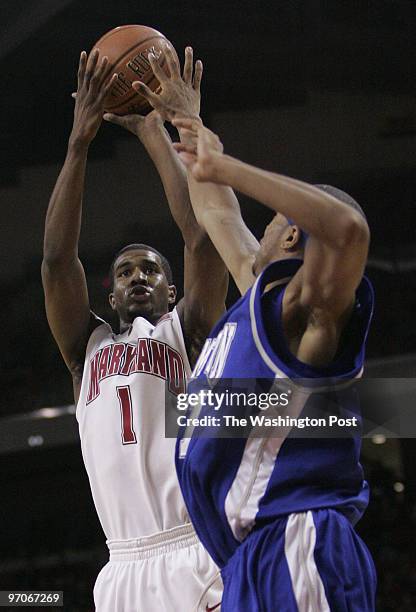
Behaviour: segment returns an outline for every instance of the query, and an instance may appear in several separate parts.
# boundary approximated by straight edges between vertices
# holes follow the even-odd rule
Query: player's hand
[[[200,110],[200,87],[203,68],[202,63],[199,59],[193,66],[193,51],[191,47],[185,48],[185,55],[183,75],[180,74],[180,68],[172,49],[169,45],[165,45],[164,52],[170,76],[167,76],[154,55],[150,53],[148,58],[153,71],[160,84],[160,92],[157,94],[153,92],[144,84],[139,81],[132,82],[132,87],[145,98],[164,119],[170,121],[174,118],[182,116],[191,117],[198,117]]]
[[[181,118],[177,118],[172,120],[173,125],[177,127],[181,134],[182,141],[173,145],[178,152],[181,159],[186,166],[198,182],[211,182],[220,183],[219,171],[223,157],[223,146],[218,136],[203,125],[200,119]]]
[[[108,93],[116,80],[117,76],[115,73],[108,82],[106,73],[108,64],[108,58],[104,57],[98,62],[99,50],[94,50],[87,59],[86,51],[81,52],[78,71],[78,82],[77,91],[75,96],[75,103],[73,127],[70,138],[70,143],[74,145],[88,147],[95,136],[99,128],[102,121],[104,110],[104,101]]]
[[[136,136],[143,142],[162,130],[164,126],[164,122],[161,116],[157,111],[154,110],[145,116],[135,114],[120,116],[110,113],[105,113],[103,117],[105,121],[121,126]]]

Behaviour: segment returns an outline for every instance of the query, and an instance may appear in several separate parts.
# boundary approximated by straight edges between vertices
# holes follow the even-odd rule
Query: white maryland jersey
[[[83,456],[97,512],[107,540],[129,539],[145,536],[176,527],[188,521],[176,474],[174,461],[175,439],[165,438],[165,389],[167,381],[173,393],[183,392],[184,379],[191,375],[180,322],[176,309],[164,316],[154,325],[138,316],[129,330],[116,336],[109,325],[104,322],[93,331],[88,343],[77,413]]]

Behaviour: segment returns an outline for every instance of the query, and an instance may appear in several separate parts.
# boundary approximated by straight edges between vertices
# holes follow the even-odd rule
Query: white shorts
[[[109,562],[103,567],[97,578],[94,589],[94,601],[97,612],[205,612],[212,609],[219,612],[222,595],[222,583],[218,569],[198,539],[191,524],[186,524],[179,527],[138,539],[108,541],[110,556]]]

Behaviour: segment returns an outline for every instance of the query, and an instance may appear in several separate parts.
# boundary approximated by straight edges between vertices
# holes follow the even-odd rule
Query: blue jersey
[[[359,519],[368,503],[368,489],[359,461],[360,435],[334,438],[295,437],[290,434],[276,438],[251,436],[247,438],[189,437],[181,430],[176,449],[176,467],[182,491],[191,519],[202,542],[219,566],[223,567],[239,545],[252,530],[289,514],[327,508],[338,510],[353,524]],[[357,290],[354,309],[340,344],[340,349],[331,364],[324,368],[316,368],[301,362],[289,351],[283,334],[281,311],[285,286],[303,264],[302,260],[290,259],[273,263],[261,274],[252,288],[222,317],[209,336],[198,360],[187,393],[196,393],[208,387],[211,379],[256,379],[263,389],[276,383],[276,379],[307,380],[311,383],[310,392],[301,391],[302,397],[297,416],[304,414],[319,397],[326,393],[338,410],[359,415],[357,395],[345,383],[362,375],[366,339],[373,309],[373,292],[370,282],[364,277]],[[321,387],[323,379],[337,386],[325,391],[313,389],[314,381]],[[204,406],[203,415],[218,415],[213,406]],[[265,287],[271,283],[273,288],[264,294]]]

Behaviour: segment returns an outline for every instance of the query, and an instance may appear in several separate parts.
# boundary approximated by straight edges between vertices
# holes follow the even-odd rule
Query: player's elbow
[[[51,253],[44,253],[44,254],[41,266],[41,276],[44,283],[49,279],[58,277],[72,273],[79,261],[77,256],[67,254]]]
[[[44,287],[52,277],[53,278],[55,273],[56,273],[58,266],[51,261],[44,257],[42,261],[41,268],[41,276]]]
[[[61,258],[53,254],[45,253],[43,258],[41,266],[41,275],[43,279],[50,277],[56,273],[64,267],[64,264]]]
[[[77,260],[78,256],[77,249],[68,248],[68,246],[60,244],[58,241],[52,240],[45,240],[43,250],[43,259],[42,266],[45,266],[51,269],[64,267],[72,264]]]
[[[340,221],[339,226],[339,230],[337,234],[337,246],[341,249],[349,249],[354,248],[357,246],[368,248],[370,240],[370,233],[368,225],[365,219],[360,214],[355,211],[350,211],[352,212],[344,216]]]

